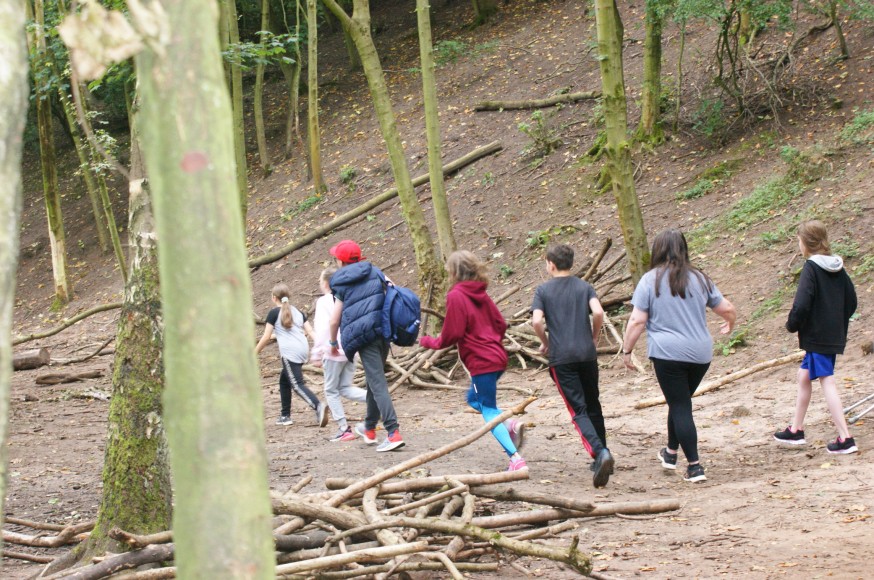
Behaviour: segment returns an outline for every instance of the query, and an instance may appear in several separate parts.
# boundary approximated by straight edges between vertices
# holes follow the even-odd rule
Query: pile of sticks
[[[302,493],[313,477],[307,476],[286,493],[273,493],[272,501],[275,518],[274,539],[277,558],[276,577],[289,579],[386,577],[406,571],[446,570],[454,579],[461,579],[464,572],[495,572],[505,564],[526,572],[521,558],[551,559],[584,575],[592,575],[591,558],[578,549],[579,537],[560,535],[575,530],[579,519],[630,514],[654,514],[679,509],[679,501],[672,499],[602,504],[547,494],[519,491],[506,484],[528,479],[528,469],[512,472],[411,477],[412,469],[473,443],[503,421],[522,412],[534,399],[530,397],[465,437],[363,479],[327,479],[325,492]],[[52,580],[98,580],[125,570],[133,570],[146,564],[165,566],[133,572],[125,578],[142,579],[176,578],[177,568],[165,565],[174,559],[173,533],[169,531],[140,537],[115,528],[110,537],[129,546],[131,551],[99,558],[90,565],[45,576]],[[70,531],[57,535],[57,546],[71,541]],[[81,527],[75,537],[82,540]]]

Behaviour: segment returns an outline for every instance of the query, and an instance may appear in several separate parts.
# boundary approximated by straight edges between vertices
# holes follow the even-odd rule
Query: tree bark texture
[[[142,98],[141,121],[144,155],[152,189],[158,239],[162,242],[159,263],[165,331],[164,362],[166,370],[164,410],[175,492],[173,527],[179,576],[187,578],[272,578],[274,557],[260,382],[252,343],[251,284],[247,271],[239,197],[234,178],[234,139],[230,102],[223,74],[217,35],[203,34],[190,23],[199,22],[205,30],[218,26],[216,4],[210,0],[161,0],[170,29],[165,44],[144,50],[136,59]]]
[[[28,53],[25,38],[25,2],[21,0],[12,0],[0,3],[0,524],[5,511],[9,402],[12,367],[12,350],[11,337],[14,299],[19,250],[19,230],[22,201],[21,165],[23,131],[27,112],[27,104],[29,95],[28,76]]]
[[[67,277],[66,254],[66,244],[57,174],[51,108],[51,96],[37,87],[36,98],[37,123],[39,136],[41,168],[51,250],[56,301],[60,304],[66,304],[71,298],[71,289]],[[44,7],[43,0],[34,0],[33,6],[36,28],[32,35],[33,48],[39,62],[43,62],[48,59],[44,28]]]
[[[450,212],[447,200],[442,169],[441,148],[441,140],[432,41],[429,0],[416,0],[416,8],[418,23],[423,92],[429,171],[433,205],[438,237],[443,263],[456,248]],[[433,289],[432,295],[443,297],[444,292],[440,289]]]
[[[108,423],[108,432],[102,478],[103,487],[96,525],[83,549],[83,560],[109,551],[118,552],[129,549],[127,545],[113,540],[108,534],[115,526],[136,534],[149,534],[168,529],[172,522],[170,469],[163,418],[162,397],[164,389],[163,338],[158,260],[154,220],[139,141],[139,113],[135,112],[131,117],[131,165],[130,169],[128,243],[132,256],[117,332]]]
[[[662,39],[662,28],[663,18],[659,4],[659,0],[647,0],[646,5],[644,50],[644,67],[641,103],[641,116],[636,134],[638,140],[654,144],[661,143],[664,139],[661,120],[660,102],[661,97]]]
[[[248,204],[248,190],[243,98],[242,71],[241,66],[237,63],[229,63],[234,143],[235,176],[242,216],[242,222],[245,226]],[[219,31],[227,40],[230,46],[238,46],[240,41],[237,10],[235,0],[218,0],[221,2],[222,16],[222,22],[226,29]]]
[[[262,57],[256,65],[256,80],[254,92],[254,113],[256,129],[256,138],[261,166],[265,176],[271,174],[273,169],[268,146],[266,140],[263,110],[263,84],[265,64]],[[260,30],[265,33],[269,30],[269,0],[261,0],[261,26]],[[262,34],[260,38],[260,43],[262,47],[266,44],[266,35]]]
[[[614,0],[596,0],[596,23],[607,136],[606,155],[607,169],[611,179],[613,192],[617,202],[618,216],[625,244],[630,273],[634,284],[643,276],[649,264],[649,254],[641,210],[634,186],[633,169],[627,127],[627,107],[622,56],[623,26]]]
[[[315,192],[319,194],[326,190],[322,171],[319,121],[318,73],[318,53],[317,49],[318,37],[318,30],[316,0],[307,0],[308,66],[308,126],[308,137],[310,168]]]
[[[325,0],[326,6],[335,14],[354,41],[362,62],[383,137],[386,144],[405,220],[412,240],[418,268],[420,290],[424,292],[429,286],[440,287],[444,278],[444,270],[437,260],[433,242],[424,217],[424,213],[416,198],[381,63],[371,34],[369,4],[368,0],[353,0],[353,16],[348,15],[335,0]]]

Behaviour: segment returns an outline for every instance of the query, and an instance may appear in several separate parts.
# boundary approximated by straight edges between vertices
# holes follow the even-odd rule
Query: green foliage
[[[818,146],[803,151],[791,146],[784,146],[780,152],[780,156],[788,165],[787,177],[792,180],[804,183],[811,183],[825,176],[831,170],[831,165],[827,158],[831,153]]]
[[[442,40],[435,43],[433,49],[434,62],[436,66],[443,66],[447,64],[453,63],[459,59],[467,50],[468,46],[464,41],[454,40]]]
[[[840,256],[846,259],[852,259],[857,258],[860,254],[860,246],[854,239],[839,239],[832,243],[831,246],[832,254]]]
[[[677,199],[684,200],[696,199],[708,193],[716,187],[716,183],[709,179],[705,179],[701,178],[690,188],[677,194]]]
[[[514,269],[510,266],[506,264],[501,264],[499,267],[499,274],[500,278],[505,279],[509,278],[514,272]]]
[[[787,241],[790,237],[790,233],[785,225],[784,225],[772,232],[765,232],[760,235],[760,238],[766,247],[772,246]]]
[[[867,279],[871,277],[870,274],[874,273],[874,254],[867,254],[853,269],[854,276],[857,276],[863,279]]]
[[[344,165],[340,170],[339,175],[340,181],[344,184],[348,186],[352,186],[354,180],[358,173],[358,169],[353,166],[349,165]]]
[[[264,42],[242,42],[228,45],[222,55],[226,61],[245,70],[260,64],[266,65],[279,64],[292,64],[296,61],[291,55],[297,54],[299,47],[295,46],[300,41],[296,35],[289,33],[276,35],[268,31],[260,31],[256,33],[262,38]]]
[[[677,199],[682,200],[696,199],[708,193],[729,178],[739,166],[742,162],[741,158],[732,160],[725,160],[710,168],[701,173],[695,184],[690,188],[677,194]]]
[[[495,184],[496,180],[494,174],[491,172],[486,172],[482,178],[480,182],[482,186],[486,187],[490,187]]]
[[[282,221],[288,221],[317,205],[323,200],[323,194],[314,194],[297,203],[294,207],[283,213],[281,217]]]
[[[759,320],[774,314],[779,311],[787,295],[788,289],[784,287],[779,289],[771,296],[761,301],[760,305],[753,311],[748,320],[747,324],[749,325]]]
[[[562,145],[562,141],[557,135],[557,131],[553,128],[549,122],[551,117],[545,117],[542,111],[538,110],[531,114],[530,123],[525,122],[519,123],[517,127],[520,131],[532,140],[524,149],[525,154],[535,159],[540,159],[547,156]]]
[[[726,127],[726,119],[725,102],[720,98],[705,98],[700,101],[696,110],[693,114],[693,131],[710,139],[715,139],[721,136]]]
[[[841,130],[841,138],[846,142],[854,144],[869,145],[874,145],[874,109],[863,110],[855,109],[854,118]]]
[[[537,231],[529,231],[526,240],[526,246],[530,249],[546,247],[554,237],[567,234],[572,233],[578,229],[574,226],[554,226],[545,230]]]
[[[742,328],[734,331],[730,336],[723,340],[719,341],[714,344],[714,351],[723,355],[721,356],[727,356],[734,353],[738,347],[747,345],[746,337],[748,330],[747,328]]]
[[[726,225],[737,230],[745,229],[774,215],[802,193],[803,189],[799,183],[784,177],[778,177],[771,179],[755,188],[751,194],[738,202],[725,218]]]

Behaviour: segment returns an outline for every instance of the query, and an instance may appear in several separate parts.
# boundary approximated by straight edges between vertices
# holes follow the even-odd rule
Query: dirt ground
[[[525,455],[531,478],[517,487],[598,502],[679,498],[681,511],[642,519],[603,518],[579,521],[580,546],[595,555],[595,570],[616,578],[646,577],[863,578],[873,546],[874,468],[868,460],[874,414],[852,427],[861,453],[847,457],[827,455],[824,444],[835,436],[821,394],[815,392],[806,427],[810,444],[802,448],[781,448],[770,436],[790,422],[795,393],[793,364],[762,372],[694,400],[701,454],[709,481],[692,485],[660,467],[655,453],[664,445],[666,410],[662,407],[634,410],[634,403],[659,392],[650,369],[644,376],[626,372],[618,360],[602,356],[601,390],[610,447],[617,459],[617,470],[606,489],[593,490],[586,456],[546,371],[511,368],[501,383],[535,389],[540,399],[528,407]],[[541,250],[526,241],[542,231],[577,248],[580,263],[611,236],[615,243],[604,263],[619,255],[621,240],[612,196],[596,194],[591,184],[598,167],[576,162],[595,138],[591,101],[548,110],[548,118],[565,143],[537,167],[522,155],[529,142],[516,125],[530,119],[531,111],[473,112],[473,103],[486,98],[524,99],[600,88],[596,59],[590,56],[593,20],[582,2],[524,0],[501,5],[498,17],[487,27],[469,28],[469,3],[440,3],[434,15],[435,40],[463,41],[463,53],[437,70],[445,161],[499,138],[505,149],[448,178],[447,188],[458,244],[490,260],[493,297],[516,283],[523,288],[500,307],[507,314],[529,305],[533,288],[545,279]],[[835,146],[837,132],[852,118],[854,107],[869,107],[874,68],[874,30],[849,21],[844,27],[854,58],[836,65],[826,58],[836,50],[832,34],[815,35],[796,56],[804,80],[798,102],[789,102],[780,124],[767,123],[735,133],[720,149],[707,147],[684,125],[665,146],[635,153],[637,190],[650,236],[668,226],[692,231],[713,222],[760,183],[787,170],[779,158],[780,147]],[[843,148],[829,158],[830,173],[764,220],[740,231],[714,228],[710,242],[693,256],[739,309],[739,323],[749,325],[747,344],[716,357],[706,380],[791,352],[797,341],[782,329],[793,288],[790,270],[800,265],[789,229],[799,216],[817,215],[829,221],[832,238],[857,251],[847,263],[851,271],[872,251],[874,158],[869,148]],[[13,374],[7,515],[61,524],[94,518],[98,505],[108,403],[89,394],[110,392],[110,355],[73,365]],[[313,206],[301,154],[279,162],[271,177],[258,177],[253,135],[248,136],[250,170],[249,255],[259,257],[390,187],[392,178],[362,76],[348,72],[340,33],[320,38],[323,161],[330,194]],[[271,487],[282,492],[308,474],[315,476],[307,491],[317,491],[326,476],[362,476],[458,438],[480,424],[459,393],[401,389],[395,398],[406,448],[381,455],[359,442],[328,443],[335,426],[319,429],[300,400],[294,400],[293,427],[274,426],[278,408],[276,353],[270,348],[260,357]],[[75,298],[62,312],[52,312],[51,271],[37,157],[28,156],[14,333],[25,334],[54,327],[60,319],[121,298],[120,277],[112,258],[96,249],[87,198],[77,191],[71,150],[59,158]],[[268,310],[270,287],[277,281],[289,282],[299,307],[311,305],[330,245],[348,236],[362,242],[366,255],[402,284],[415,285],[414,255],[396,202],[382,206],[343,229],[253,273],[253,310],[262,317]],[[416,64],[415,14],[398,0],[387,0],[376,16],[379,46],[413,175],[427,172],[419,79],[411,70]],[[838,382],[845,406],[874,392],[874,357],[863,355],[859,345],[874,339],[870,321],[874,283],[870,274],[855,278],[861,303],[846,353],[838,362]],[[86,355],[115,333],[117,311],[98,314],[62,333],[15,349],[46,346],[55,360]],[[495,442],[488,437],[427,466],[433,474],[502,471],[507,463]],[[626,71],[632,124],[637,115],[643,34],[643,2],[622,3],[626,29]],[[707,26],[695,25],[688,30],[684,100],[691,108],[707,74],[704,59],[713,37]],[[677,201],[703,171],[724,160],[739,160],[742,169],[700,200]],[[282,79],[273,77],[267,96],[268,135],[278,157],[286,112]],[[37,375],[102,370],[104,377],[70,385],[36,386]],[[575,576],[550,562],[523,559],[518,562],[534,576],[556,579]],[[24,578],[40,570],[38,565],[5,558],[2,577]],[[665,71],[675,71],[679,31],[671,24],[665,34]],[[117,221],[125,223],[124,185],[115,183]],[[505,388],[499,399],[507,407],[521,395]],[[505,565],[494,577],[523,577],[520,571]],[[346,403],[350,419],[361,419],[364,406]],[[342,168],[356,169],[351,186],[339,181]],[[602,299],[627,295],[632,288],[621,284]],[[759,36],[770,43],[782,33],[770,27]],[[822,106],[840,98],[843,109]]]

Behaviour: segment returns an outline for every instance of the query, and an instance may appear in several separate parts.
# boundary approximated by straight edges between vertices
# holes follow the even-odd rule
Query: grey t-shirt
[[[303,364],[307,362],[309,353],[309,346],[303,329],[307,317],[291,305],[292,321],[292,328],[287,328],[282,325],[279,306],[274,308],[266,316],[266,322],[274,327],[274,331],[281,356],[291,362]]]
[[[550,366],[594,360],[598,357],[592,337],[589,302],[593,298],[598,298],[592,285],[574,276],[554,277],[536,289],[531,309],[543,311],[546,319],[549,342],[549,360]]]
[[[722,303],[723,297],[716,285],[711,283],[710,290],[695,273],[690,272],[685,299],[671,295],[667,272],[661,277],[659,297],[655,292],[656,270],[650,270],[640,280],[633,294],[631,302],[637,308],[648,313],[648,319],[646,325],[649,358],[696,363],[708,363],[712,360],[713,341],[706,322],[706,307],[713,308]]]

